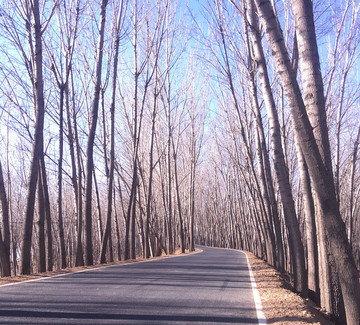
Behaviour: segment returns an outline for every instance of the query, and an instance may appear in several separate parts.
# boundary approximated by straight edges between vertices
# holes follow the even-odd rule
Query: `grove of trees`
[[[262,0],[203,0],[193,1],[171,0],[19,0],[0,0],[0,263],[2,276],[50,271],[54,269],[174,253],[176,249],[194,251],[195,243],[250,251],[290,277],[296,291],[304,297],[309,297],[334,316],[339,323],[360,324],[360,170],[359,153],[360,131],[360,22],[360,1]]]

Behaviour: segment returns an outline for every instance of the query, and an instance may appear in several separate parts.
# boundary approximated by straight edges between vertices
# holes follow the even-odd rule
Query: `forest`
[[[50,271],[54,269],[154,256],[195,250],[197,244],[251,251],[291,279],[295,292],[312,299],[341,322],[360,324],[360,170],[359,153],[360,131],[360,2],[355,0],[336,1],[284,0],[95,0],[0,0],[0,256],[1,276]]]

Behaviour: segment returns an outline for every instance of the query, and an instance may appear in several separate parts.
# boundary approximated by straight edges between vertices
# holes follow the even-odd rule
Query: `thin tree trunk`
[[[76,205],[77,207],[77,232],[76,249],[76,253],[75,266],[84,266],[84,257],[82,239],[83,231],[83,209],[82,174],[82,169],[81,150],[77,128],[77,118],[75,106],[75,93],[73,75],[71,71],[72,99],[72,116],[74,131],[74,138],[76,147],[76,151],[77,173],[77,185],[74,181],[74,191],[76,190],[75,197],[77,201]],[[72,175],[75,176],[75,182],[76,180],[76,169]],[[76,168],[75,161],[72,164],[74,168]]]
[[[156,78],[155,83],[156,81],[154,92],[154,101],[152,115],[152,127],[150,145],[150,151],[149,156],[150,160],[149,165],[149,180],[147,200],[146,207],[146,211],[145,234],[145,257],[148,258],[150,257],[150,248],[149,229],[151,213],[152,192],[153,174],[153,168],[154,170],[153,161],[153,153],[154,145],[155,131],[155,127],[157,111],[157,99],[158,95],[157,82],[157,75],[154,77]]]
[[[172,195],[172,183],[171,160],[171,140],[172,136],[171,115],[171,107],[170,98],[168,98],[168,117],[167,115],[168,122],[168,126],[167,157],[167,163],[168,185],[167,183],[168,191],[168,225],[167,230],[168,228],[168,246],[169,254],[173,254],[174,252],[175,246],[174,248],[173,228]],[[169,91],[168,96],[170,96],[170,82],[168,88]]]
[[[103,232],[102,215],[101,210],[100,195],[97,182],[96,174],[94,169],[93,173],[95,192],[96,198],[97,216],[98,234],[98,242],[101,243],[103,236]]]
[[[10,239],[9,216],[9,206],[6,193],[3,176],[2,166],[0,160],[0,198],[2,214],[2,233],[0,230],[0,253],[1,275],[4,276],[11,276],[10,255]]]
[[[38,263],[38,272],[45,272],[46,270],[46,258],[45,235],[45,228],[44,230],[46,216],[45,205],[44,190],[42,181],[41,170],[40,170],[38,176],[39,174],[38,187],[38,205],[39,217],[37,225],[38,225],[38,246],[39,250]],[[41,168],[41,166],[38,167]]]
[[[119,226],[118,215],[116,207],[115,194],[115,189],[114,189],[113,193],[114,199],[113,197],[114,211],[114,218],[116,234],[117,244],[117,257],[118,261],[121,261],[121,239]],[[119,190],[121,190],[120,188],[119,186]]]
[[[110,119],[110,164],[108,181],[107,214],[104,234],[102,240],[101,244],[101,248],[100,263],[106,263],[106,249],[111,232],[111,223],[112,211],[113,201],[112,203],[113,191],[114,166],[115,162],[115,105],[116,95],[117,73],[119,51],[120,35],[120,30],[122,18],[123,8],[123,2],[122,0],[119,9],[117,18],[114,42],[114,46],[115,54],[114,52],[113,74],[112,91],[112,95],[110,107],[111,118]]]
[[[340,158],[341,137],[341,133],[343,114],[343,104],[345,92],[346,80],[348,73],[349,69],[345,69],[343,73],[341,84],[340,97],[340,101],[337,116],[336,126],[335,143],[335,170],[334,175],[335,189],[338,201],[340,207],[340,162],[341,156]]]
[[[58,222],[59,232],[60,248],[61,268],[66,268],[66,257],[65,244],[64,231],[62,205],[62,178],[63,172],[62,168],[63,162],[63,136],[64,132],[63,128],[64,120],[63,116],[64,108],[64,97],[65,87],[62,83],[60,86],[59,120],[59,149],[58,172]]]
[[[85,240],[86,244],[85,255],[85,264],[88,266],[93,264],[92,222],[92,176],[94,168],[93,153],[96,130],[98,115],[101,82],[102,66],[104,35],[106,15],[106,7],[109,0],[102,0],[101,3],[100,20],[98,41],[96,59],[96,70],[94,96],[91,115],[91,123],[88,140],[87,147],[86,180],[85,197]]]
[[[174,142],[172,139],[173,149],[174,168],[175,186],[177,201],[177,205],[179,217],[180,235],[180,244],[181,252],[185,254],[185,245],[184,230],[182,213],[181,204],[180,193],[178,177],[177,162],[177,154],[174,147]]]
[[[44,156],[42,156],[42,158],[40,162],[41,172],[40,170],[41,176],[41,181],[43,189],[44,202],[45,216],[47,235],[47,270],[52,272],[53,268],[53,238],[52,233],[51,214],[49,194],[47,179],[46,172]],[[40,183],[40,178],[39,181]]]

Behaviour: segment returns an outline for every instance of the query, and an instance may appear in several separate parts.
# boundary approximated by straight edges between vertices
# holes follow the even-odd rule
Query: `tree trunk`
[[[45,163],[44,156],[43,156],[40,162],[41,168],[41,179],[43,190],[44,199],[45,211],[45,216],[47,235],[47,270],[52,272],[53,268],[53,240],[52,233],[51,216],[50,203],[48,185],[47,181]]]
[[[0,230],[0,253],[1,275],[4,276],[11,276],[10,255],[10,239],[9,216],[9,207],[5,188],[3,176],[2,166],[0,160],[0,198],[2,214],[2,233]]]
[[[58,172],[58,222],[59,232],[60,248],[61,268],[66,268],[66,257],[65,244],[64,231],[62,205],[62,178],[63,172],[62,168],[63,162],[63,136],[64,132],[63,128],[64,120],[63,116],[64,108],[64,97],[65,87],[62,83],[60,86],[60,92],[59,115],[59,149]]]
[[[185,254],[185,244],[184,229],[182,213],[181,204],[180,193],[178,177],[177,162],[177,155],[175,150],[174,143],[173,139],[172,138],[173,150],[174,167],[175,185],[176,195],[177,201],[177,205],[179,217],[180,237],[180,244],[181,252]]]
[[[41,174],[41,170],[39,170],[38,189],[38,205],[39,217],[37,225],[38,225],[38,247],[39,251],[38,262],[38,272],[45,272],[46,270],[46,258],[45,235],[45,218],[46,213],[45,208],[45,204],[44,191]],[[41,168],[41,166],[38,167]]]
[[[21,274],[25,275],[31,273],[31,252],[34,212],[35,206],[36,190],[38,178],[39,164],[43,154],[43,140],[44,118],[45,109],[44,104],[43,85],[42,62],[42,35],[39,2],[38,0],[34,0],[31,7],[31,12],[33,16],[32,32],[29,21],[26,22],[29,43],[32,43],[32,36],[34,37],[35,43],[32,60],[33,66],[33,80],[32,80],[35,111],[35,130],[33,147],[28,186],[25,213],[25,218],[22,245],[21,248]]]
[[[72,116],[74,131],[74,138],[76,146],[76,158],[78,173],[77,171],[78,176],[77,183],[73,183],[74,187],[74,191],[76,190],[75,197],[77,201],[76,203],[77,211],[77,232],[76,249],[76,253],[75,266],[84,266],[84,257],[82,240],[83,230],[83,209],[82,174],[82,170],[81,147],[80,147],[77,124],[77,118],[75,106],[75,93],[73,75],[72,71],[71,71],[72,99]],[[73,168],[76,168],[75,161],[72,164]],[[76,171],[73,171],[72,175],[76,177]]]
[[[110,121],[110,165],[108,178],[107,207],[107,212],[105,228],[101,244],[101,248],[100,263],[106,263],[106,249],[111,232],[111,227],[112,207],[113,187],[115,156],[115,106],[116,94],[117,72],[119,51],[120,35],[120,30],[122,18],[123,6],[123,0],[121,2],[118,13],[115,32],[114,41],[114,48],[115,52],[114,55],[113,72],[112,93],[112,97],[110,107],[111,118]]]
[[[306,297],[307,291],[306,282],[304,249],[302,243],[300,229],[296,214],[292,193],[288,169],[285,160],[282,146],[280,125],[268,75],[265,57],[262,47],[260,33],[254,6],[252,1],[248,1],[249,18],[251,38],[254,51],[254,60],[257,64],[258,72],[268,116],[272,149],[274,157],[274,162],[281,199],[284,211],[285,221],[289,232],[289,236],[292,243],[294,257],[293,261],[294,281],[294,285],[296,290]]]
[[[319,302],[319,274],[318,257],[317,240],[315,218],[315,214],[314,203],[311,191],[310,179],[307,166],[302,153],[300,145],[300,141],[295,133],[295,144],[300,180],[301,192],[303,200],[303,208],[305,220],[306,243],[307,251],[307,274],[308,288],[310,291],[310,296],[315,302]]]
[[[91,119],[91,123],[88,140],[86,154],[87,152],[86,175],[85,202],[85,241],[86,245],[85,254],[85,264],[88,266],[93,264],[92,222],[92,176],[94,168],[93,153],[98,114],[102,68],[103,48],[106,13],[106,7],[109,0],[102,0],[101,3],[100,20],[98,41],[96,59],[96,70],[94,96],[92,106]]]
[[[346,235],[345,226],[341,218],[337,201],[332,174],[330,149],[329,145],[326,121],[325,102],[323,98],[323,91],[320,65],[317,65],[318,61],[317,48],[311,1],[293,1],[298,33],[300,60],[300,67],[302,63],[301,59],[307,52],[307,57],[315,66],[304,65],[302,72],[302,77],[304,81],[304,96],[307,100],[306,108],[290,62],[284,41],[271,5],[270,1],[255,0],[273,56],[280,81],[283,87],[290,107],[295,129],[301,140],[301,146],[315,190],[318,196],[322,212],[321,216],[329,241],[331,252],[334,257],[339,277],[344,300],[347,320],[348,324],[360,324],[360,288],[358,273]],[[316,116],[317,124],[314,130],[308,118]],[[299,34],[310,35],[309,39],[300,40]],[[318,131],[322,137],[319,146],[315,140],[320,138],[316,136]],[[302,16],[299,12],[301,8],[308,12]],[[312,83],[310,77],[315,76],[316,81]],[[301,5],[299,9],[295,4]],[[314,95],[319,96],[317,100]]]
[[[360,118],[359,120],[359,124],[352,154],[351,174],[350,179],[350,188],[349,209],[349,228],[348,235],[350,244],[351,246],[353,242],[354,214],[354,200],[355,182],[356,164],[358,160],[358,152],[360,141]]]
[[[158,94],[157,83],[157,77],[156,75],[154,94],[154,101],[152,115],[152,127],[150,144],[149,163],[149,176],[148,193],[146,207],[146,211],[145,234],[145,257],[148,258],[150,257],[150,244],[149,231],[151,212],[152,194],[153,172],[154,168],[153,157],[154,142],[155,134],[155,129],[157,110],[157,98]]]
[[[264,197],[265,207],[266,211],[269,216],[269,224],[275,226],[271,227],[271,232],[275,232],[276,240],[276,254],[274,251],[274,257],[276,257],[275,265],[280,272],[284,272],[284,256],[280,222],[275,194],[269,156],[266,144],[263,123],[257,96],[256,76],[255,73],[254,61],[249,68],[251,83],[251,89],[252,103],[255,114],[256,127],[257,127],[256,135],[257,141],[258,168],[259,172],[261,189]],[[252,57],[253,55],[250,47],[250,43],[248,35],[248,28],[246,28],[246,36],[249,60],[252,61]],[[247,16],[253,20],[252,13],[247,11]],[[254,11],[252,3],[248,4],[251,11]]]
[[[167,151],[167,161],[168,187],[168,214],[168,246],[169,254],[173,254],[175,249],[174,244],[173,232],[173,228],[172,193],[172,182],[171,159],[171,140],[172,136],[171,115],[171,109],[170,98],[168,98],[168,112],[167,116],[168,124],[168,128]],[[168,96],[170,96],[170,83],[168,87],[169,88],[169,92]]]

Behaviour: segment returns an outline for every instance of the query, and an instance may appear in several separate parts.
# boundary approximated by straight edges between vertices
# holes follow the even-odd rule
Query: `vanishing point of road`
[[[0,287],[0,324],[259,324],[245,253],[229,250],[201,247],[202,252],[174,257],[129,264],[111,266],[34,281]]]

